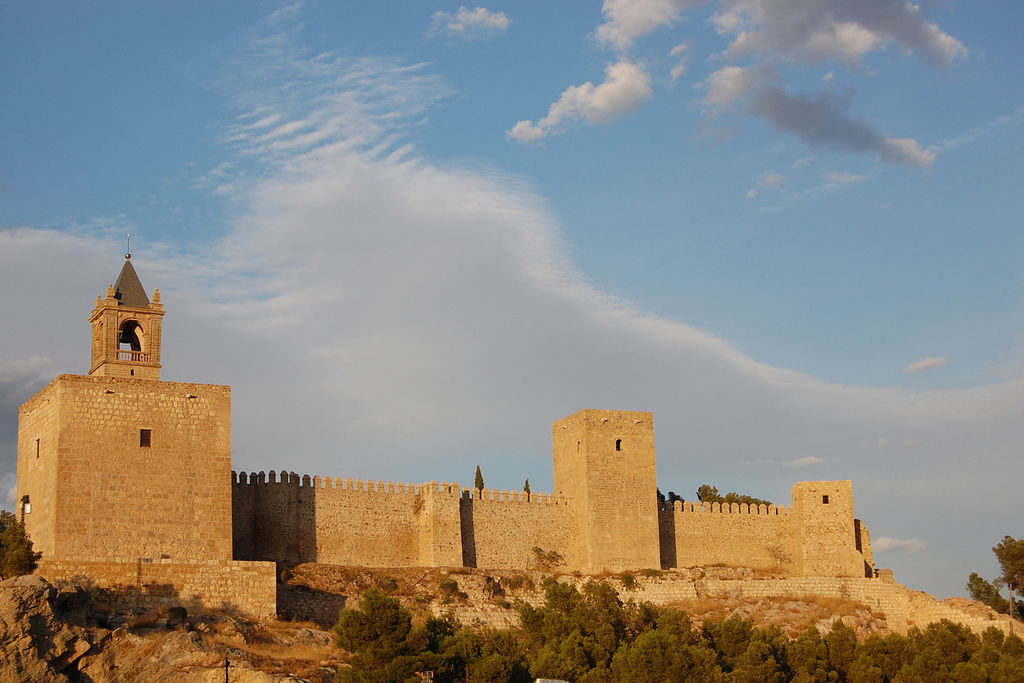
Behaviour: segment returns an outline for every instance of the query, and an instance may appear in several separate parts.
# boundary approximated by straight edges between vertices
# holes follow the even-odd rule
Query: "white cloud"
[[[924,552],[927,548],[927,544],[922,540],[914,538],[905,540],[883,536],[872,539],[871,543],[872,551],[877,554],[895,552],[899,552],[907,554],[916,554]]]
[[[427,37],[442,36],[460,39],[466,41],[487,39],[506,31],[511,23],[508,17],[504,12],[494,12],[479,6],[471,10],[462,5],[454,14],[442,11],[435,12],[431,18],[431,25],[426,33]]]
[[[746,195],[746,199],[752,199],[756,197],[761,189],[774,187],[780,185],[789,179],[788,176],[772,173],[768,173],[758,180],[754,187],[751,188]]]
[[[815,456],[807,456],[805,457],[791,460],[783,463],[784,466],[791,467],[802,467],[823,464],[825,459]]]
[[[689,43],[682,43],[674,47],[670,52],[670,56],[675,57],[676,61],[670,70],[670,82],[673,83],[687,73],[692,57],[689,50],[693,49]]]
[[[507,133],[508,137],[524,143],[534,142],[549,134],[563,132],[568,125],[583,119],[593,124],[602,123],[631,112],[652,96],[649,74],[638,64],[623,59],[606,67],[604,82],[596,86],[589,82],[566,89],[555,103],[550,106],[548,114],[535,124],[530,121],[520,121]]]
[[[596,29],[596,35],[599,42],[612,47],[621,52],[628,50],[636,39],[648,34],[661,27],[671,25],[677,21],[685,9],[706,4],[707,0],[605,0],[601,9],[606,21]]]
[[[916,140],[881,134],[865,123],[849,118],[836,104],[840,99],[825,93],[804,97],[787,95],[784,87],[760,87],[770,81],[781,81],[775,66],[783,61],[795,66],[837,61],[856,69],[866,54],[895,46],[933,66],[945,66],[968,55],[965,46],[927,20],[917,5],[889,0],[616,0],[605,0],[602,9],[605,21],[595,30],[599,44],[617,50],[621,65],[636,40],[658,29],[673,26],[687,9],[713,3],[716,8],[709,21],[719,33],[732,39],[722,56],[731,62],[742,58],[754,62],[743,67],[732,63],[719,69],[697,85],[708,90],[701,103],[709,115],[720,115],[741,99],[757,94],[745,113],[768,120],[777,131],[795,134],[812,147],[854,153],[874,152],[885,164],[929,168],[935,159],[935,150],[923,149]],[[595,118],[582,113],[593,86],[589,83],[568,88],[541,121],[521,120],[507,132],[508,137],[525,143],[536,142],[552,132],[563,132],[565,123],[585,118],[593,123]],[[628,106],[617,107],[615,116],[633,111],[653,95],[648,85],[650,79],[645,70],[642,88],[636,80],[621,80],[618,85],[637,84],[628,94]],[[670,53],[683,56],[669,67],[668,88],[687,72],[691,57],[681,44]],[[704,125],[697,136],[721,138],[707,132],[734,129]],[[828,70],[823,79],[827,85],[834,80],[835,70]]]
[[[926,20],[916,5],[885,0],[835,0],[826,4],[816,0],[720,0],[720,8],[711,21],[720,33],[734,36],[726,54],[734,58],[747,55],[809,63],[836,60],[855,67],[864,55],[892,44],[934,66],[943,66],[967,55],[967,50],[961,43]]]
[[[911,364],[902,370],[903,374],[914,373],[929,369],[941,367],[947,364],[947,360],[943,358],[929,357]]]
[[[814,161],[814,157],[811,156],[798,159],[792,163],[792,169],[797,170],[804,168],[808,166]]]
[[[706,80],[700,83],[695,87],[707,89],[707,93],[702,100],[702,105],[708,112],[717,113],[730,109],[739,100],[753,92],[763,84],[778,77],[775,72],[769,65],[749,67],[727,66],[712,73]]]

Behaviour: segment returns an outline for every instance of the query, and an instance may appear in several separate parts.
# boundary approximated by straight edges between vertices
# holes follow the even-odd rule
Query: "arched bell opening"
[[[145,333],[140,323],[134,320],[128,320],[121,327],[118,334],[118,350],[123,351],[127,351],[142,352]]]

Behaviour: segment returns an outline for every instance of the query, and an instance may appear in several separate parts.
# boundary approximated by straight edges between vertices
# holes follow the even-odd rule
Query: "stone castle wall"
[[[752,568],[797,573],[797,551],[794,521],[785,507],[675,501],[662,506],[659,515],[662,568],[690,567],[719,565],[740,565]]]
[[[29,495],[32,512],[24,516],[27,530],[45,556],[86,560],[104,560],[111,557],[231,560],[230,387],[113,377],[60,375],[23,406],[19,416],[18,499]],[[143,442],[143,429],[149,441]]]
[[[576,510],[571,500],[542,493],[527,494],[516,491],[495,490],[471,491],[465,488],[462,493],[462,529],[464,565],[469,567],[534,569],[538,564],[533,548],[556,552],[562,555],[565,566],[577,566],[574,548],[576,525]]]
[[[560,553],[567,564],[574,562],[575,509],[569,499],[496,490],[472,491],[449,482],[413,484],[300,476],[288,472],[232,475],[235,558],[377,567],[429,566],[512,567],[524,569],[537,563],[533,548]]]
[[[191,611],[203,609],[222,609],[267,618],[276,617],[276,568],[273,562],[244,562],[225,560],[194,560],[185,562],[166,559],[123,561],[111,560],[105,561],[43,560],[35,572],[56,585],[69,583],[119,591],[122,598],[130,600],[142,608],[182,606]]]

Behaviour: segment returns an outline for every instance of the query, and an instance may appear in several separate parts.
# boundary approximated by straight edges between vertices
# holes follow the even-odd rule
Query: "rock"
[[[47,580],[35,576],[20,576],[0,582],[0,653],[0,681],[32,681],[36,683],[64,683],[70,679],[62,672],[92,649],[92,640],[87,630],[64,623],[55,612],[51,602],[59,593]]]

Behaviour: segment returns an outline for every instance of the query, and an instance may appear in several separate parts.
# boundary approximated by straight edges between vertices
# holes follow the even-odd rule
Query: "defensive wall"
[[[235,559],[308,562],[374,567],[445,566],[533,568],[535,547],[560,553],[568,564],[574,562],[575,509],[569,500],[544,494],[502,490],[471,490],[450,482],[415,484],[301,476],[289,472],[232,473]]]
[[[659,532],[662,568],[728,565],[783,572],[792,576],[874,577],[874,568],[868,531],[861,521],[853,518],[852,486],[850,481],[823,481],[819,482],[800,482],[792,487],[792,502],[790,506],[709,503],[678,501],[662,504],[659,513]]]
[[[117,591],[121,600],[129,601],[142,608],[183,606],[190,611],[205,609],[220,609],[230,612],[239,612],[266,618],[276,618],[276,565],[271,562],[241,562],[226,560],[196,560],[184,561],[169,559],[137,558],[133,560],[111,559],[107,561],[41,560],[36,573],[58,586],[67,583]]]
[[[563,569],[580,569],[578,507],[576,499],[539,493],[499,490],[474,491],[449,482],[416,484],[315,477],[273,471],[266,473],[232,473],[235,559],[322,563],[374,567],[429,566],[459,566],[496,569],[536,569],[535,547],[561,554]],[[659,561],[642,569],[727,565],[769,570],[795,576],[874,577],[870,556],[858,551],[861,546],[871,552],[866,529],[852,517],[852,488],[849,481],[803,482],[793,486],[794,505],[785,507],[675,501],[671,504],[651,506],[658,520]],[[829,527],[838,538],[830,544]],[[823,530],[820,538],[813,535],[814,528]]]

